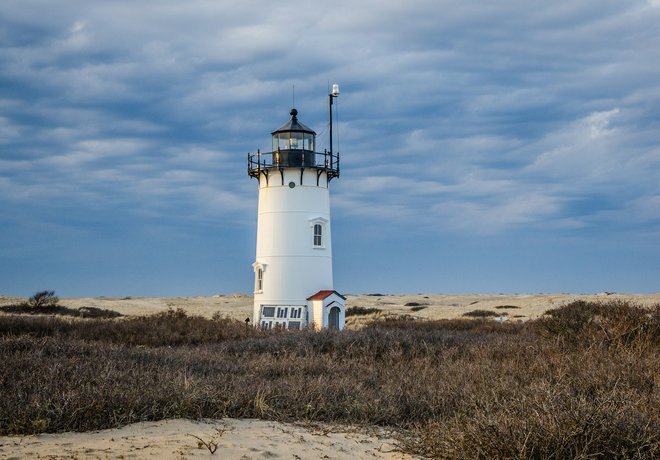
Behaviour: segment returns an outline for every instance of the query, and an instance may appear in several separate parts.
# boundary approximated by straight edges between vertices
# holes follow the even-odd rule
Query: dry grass
[[[374,313],[378,313],[382,311],[379,308],[369,307],[354,306],[346,309],[346,317],[355,316],[363,316],[368,315]]]
[[[481,318],[490,317],[497,317],[502,315],[506,315],[506,313],[499,313],[494,311],[488,310],[484,310],[478,309],[480,310],[475,310],[464,313],[463,314],[462,316],[469,317]]]
[[[37,307],[33,307],[25,303],[21,304],[15,304],[0,306],[0,312],[12,314],[47,315],[57,315],[87,318],[114,318],[123,316],[116,311],[94,307],[81,307],[76,309],[58,305],[48,305]]]
[[[372,322],[365,329],[340,333],[303,331],[297,333],[257,331],[231,319],[190,317],[181,311],[133,319],[82,319],[0,315],[0,434],[13,434],[102,429],[139,421],[179,417],[197,418],[250,417],[288,421],[317,421],[391,426],[409,433],[401,442],[408,451],[439,458],[653,458],[660,455],[660,356],[660,305],[647,309],[625,302],[574,303],[553,311],[542,319],[525,323],[499,323],[485,318],[430,321],[401,318]]]

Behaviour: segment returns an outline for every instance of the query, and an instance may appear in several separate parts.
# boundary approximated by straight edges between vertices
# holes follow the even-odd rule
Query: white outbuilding
[[[343,329],[345,316],[344,297],[334,290],[333,283],[329,188],[332,179],[339,176],[339,154],[331,151],[316,152],[316,133],[297,119],[298,112],[295,108],[290,111],[290,120],[272,134],[272,151],[248,154],[248,174],[258,180],[258,210],[256,260],[252,265],[254,272],[254,308],[253,323],[264,328],[282,327],[289,329],[298,329],[306,327]],[[339,91],[333,86],[333,91],[329,96],[330,118],[332,122],[332,104]]]

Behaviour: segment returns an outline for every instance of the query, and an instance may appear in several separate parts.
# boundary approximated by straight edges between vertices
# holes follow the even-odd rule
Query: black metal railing
[[[266,152],[248,153],[248,174],[252,177],[258,178],[263,171],[269,171],[274,169],[291,168],[314,168],[318,170],[326,171],[329,179],[339,176],[339,153],[332,153],[325,151],[322,153],[299,149],[288,149],[271,152]]]

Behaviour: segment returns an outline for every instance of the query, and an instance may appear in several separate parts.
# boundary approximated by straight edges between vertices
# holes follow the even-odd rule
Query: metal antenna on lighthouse
[[[332,159],[333,147],[333,120],[332,113],[333,99],[339,96],[340,92],[338,83],[334,83],[332,86],[332,90],[329,94],[329,130],[330,140],[329,144],[330,150],[330,155]]]

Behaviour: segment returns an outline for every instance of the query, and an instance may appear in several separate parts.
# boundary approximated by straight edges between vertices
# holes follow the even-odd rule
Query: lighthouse
[[[331,181],[339,176],[339,152],[332,152],[332,101],[339,96],[338,86],[334,85],[329,97],[330,131],[330,151],[316,152],[316,133],[298,119],[298,110],[291,108],[290,119],[278,129],[272,132],[272,152],[248,153],[248,175],[258,180],[258,207],[256,257],[252,267],[254,271],[254,324],[267,329],[273,328],[300,329],[305,327],[343,329],[345,318],[345,298],[333,289],[332,251],[329,191]]]

